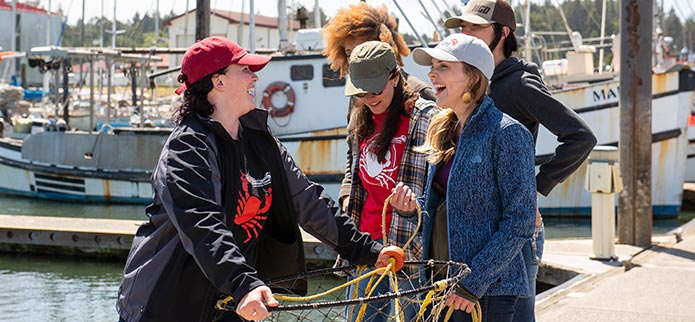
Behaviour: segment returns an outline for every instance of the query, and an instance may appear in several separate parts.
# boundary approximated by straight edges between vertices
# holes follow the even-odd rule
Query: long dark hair
[[[390,74],[389,80],[399,75],[399,80],[394,90],[393,98],[389,106],[386,111],[386,118],[383,128],[380,132],[376,133],[377,137],[367,149],[376,154],[379,162],[385,162],[386,153],[389,151],[392,138],[395,134],[398,128],[398,124],[401,115],[409,116],[412,111],[413,104],[419,96],[407,84],[400,69],[397,66]],[[372,118],[373,114],[369,108],[364,104],[356,103],[351,112],[351,136],[354,142],[361,142],[368,137],[375,133],[374,123]]]
[[[515,36],[514,32],[510,27],[510,31],[508,35],[505,39],[503,45],[503,53],[505,58],[511,57],[512,53],[518,50],[518,43]],[[494,37],[492,41],[489,46],[490,51],[494,51],[501,39],[503,34],[503,28],[504,26],[498,23],[493,23]]]
[[[184,118],[196,114],[204,116],[210,116],[214,111],[214,107],[207,99],[207,94],[212,90],[213,86],[211,79],[216,75],[227,73],[228,66],[215,72],[205,76],[189,86],[187,88],[184,92],[183,103],[175,109],[173,116],[175,124],[179,124]],[[177,79],[180,84],[187,80],[187,76],[184,73],[179,74]]]

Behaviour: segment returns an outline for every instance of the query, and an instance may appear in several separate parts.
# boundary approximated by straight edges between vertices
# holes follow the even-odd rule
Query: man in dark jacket
[[[501,111],[511,116],[521,123],[537,138],[539,125],[543,126],[556,136],[560,144],[556,147],[554,155],[540,166],[536,178],[538,193],[547,196],[557,184],[561,183],[579,167],[590,153],[597,141],[589,127],[573,110],[551,96],[542,79],[536,65],[511,56],[518,48],[514,32],[516,25],[514,13],[510,5],[504,0],[471,0],[465,7],[461,16],[449,18],[445,22],[446,28],[460,28],[461,32],[480,38],[487,43],[493,54],[496,66],[492,77],[489,95]],[[529,297],[517,302],[515,310],[515,321],[534,321],[535,291],[536,277],[541,259],[544,241],[544,230],[541,214],[537,211],[535,232],[532,240],[523,247],[522,252],[526,261],[527,272],[532,293]]]

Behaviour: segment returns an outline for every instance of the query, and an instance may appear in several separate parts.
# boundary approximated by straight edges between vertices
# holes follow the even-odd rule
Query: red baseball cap
[[[204,77],[228,66],[233,64],[249,66],[250,70],[254,72],[261,71],[272,57],[247,53],[244,49],[234,42],[224,37],[209,37],[197,42],[188,49],[182,58],[181,69],[181,74],[186,75],[186,80],[174,91],[177,95],[181,94],[187,87]]]

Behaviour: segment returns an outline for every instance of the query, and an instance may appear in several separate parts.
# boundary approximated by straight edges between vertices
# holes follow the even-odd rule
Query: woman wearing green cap
[[[437,104],[445,109],[433,118],[422,151],[428,154],[430,165],[424,198],[423,209],[427,210],[422,231],[424,258],[467,263],[472,273],[455,286],[455,294],[450,295],[445,303],[455,309],[453,321],[471,321],[471,312],[477,301],[481,305],[483,320],[509,322],[513,319],[515,303],[529,291],[521,248],[532,236],[535,218],[535,202],[534,153],[532,136],[525,127],[497,109],[492,100],[486,95],[494,67],[493,56],[485,43],[479,39],[463,34],[454,34],[445,38],[434,48],[418,48],[413,52],[415,62],[421,65],[432,66],[428,76],[437,91]],[[409,187],[399,185],[394,193],[401,202],[392,204],[399,209],[412,210],[413,206],[403,202],[413,193]]]
[[[121,321],[258,321],[270,316],[266,306],[278,306],[264,280],[305,271],[304,253],[299,226],[355,263],[388,265],[388,256],[379,254],[382,246],[361,233],[321,187],[309,181],[297,167],[285,148],[268,132],[267,111],[255,107],[254,91],[258,73],[271,58],[248,53],[231,40],[220,37],[210,37],[195,43],[183,56],[178,93],[183,93],[183,103],[175,112],[176,125],[164,146],[152,177],[155,192],[152,204],[145,209],[149,220],[138,229],[127,260],[118,297],[117,308]],[[216,301],[231,297],[236,308],[235,312],[215,310]],[[296,292],[306,292],[306,284],[289,286]]]
[[[398,182],[405,182],[417,193],[422,193],[426,176],[426,162],[424,154],[415,152],[414,148],[423,144],[431,117],[439,110],[432,101],[423,99],[405,82],[392,48],[387,42],[369,41],[355,47],[349,58],[349,74],[344,93],[354,98],[355,104],[350,117],[348,141],[350,149],[346,174],[353,179],[342,188],[349,191],[347,211],[362,231],[369,233],[374,240],[381,241],[386,240],[386,244],[402,247],[412,235],[417,234],[415,224],[404,218],[394,215],[394,210],[388,205],[386,212],[386,227],[382,227],[382,213],[385,201]],[[389,302],[378,302],[369,304],[364,321],[386,321],[390,315]],[[408,260],[420,259],[421,255],[421,239],[417,237],[405,252]],[[386,280],[372,294],[383,293],[389,291]],[[365,280],[359,288],[359,295],[364,296]],[[405,315],[412,316],[417,312],[406,311]],[[401,290],[412,285],[402,285]],[[356,316],[356,309],[352,319]]]

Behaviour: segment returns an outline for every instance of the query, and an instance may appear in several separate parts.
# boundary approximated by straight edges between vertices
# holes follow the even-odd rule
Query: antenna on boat
[[[425,16],[432,25],[437,33],[439,33],[440,37],[444,37],[446,35],[444,31],[440,30],[439,26],[435,23],[432,17],[423,3],[422,0],[418,0],[419,3],[423,10],[423,12]]]
[[[401,14],[406,21],[406,23],[410,26],[411,30],[415,33],[416,36],[423,46],[424,47],[428,47],[427,43],[418,32],[414,27],[398,3],[397,0],[393,0],[394,3]]]

